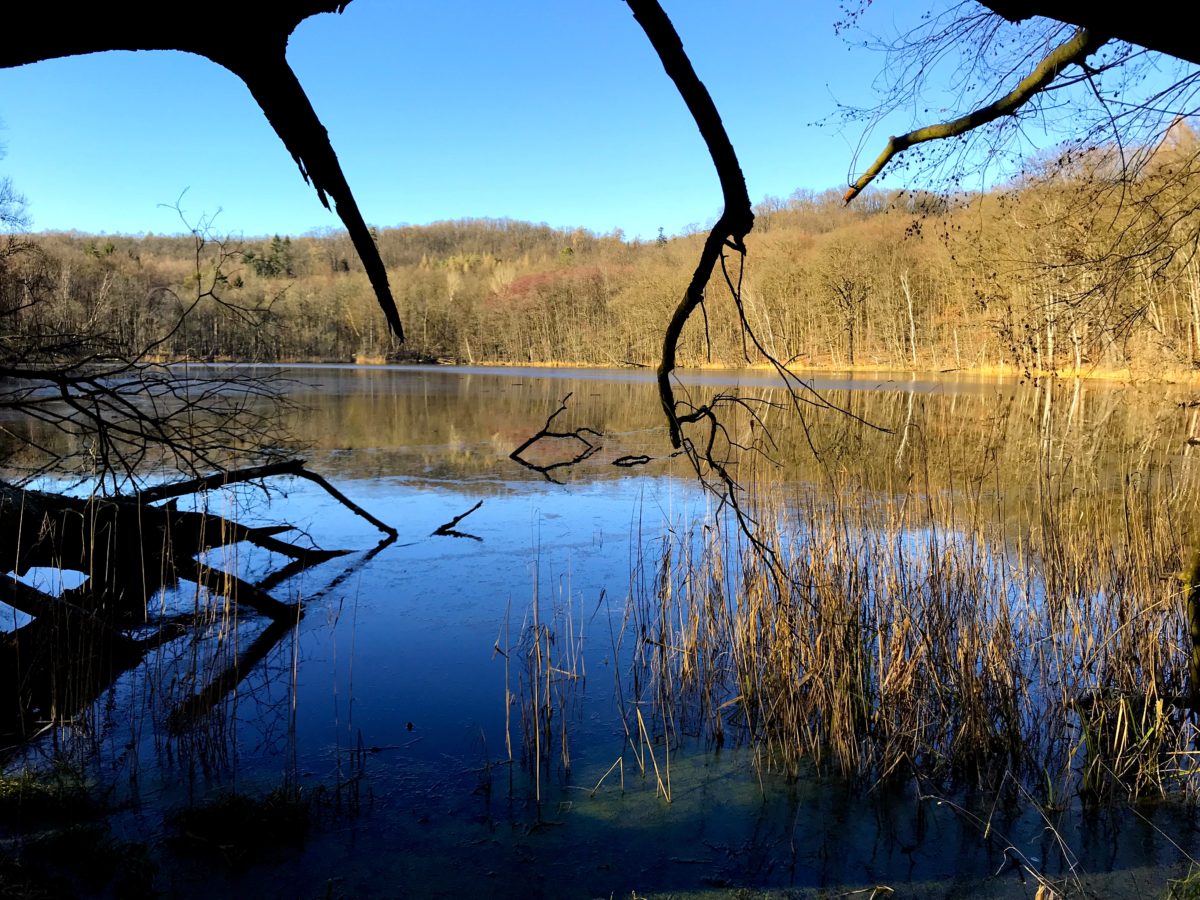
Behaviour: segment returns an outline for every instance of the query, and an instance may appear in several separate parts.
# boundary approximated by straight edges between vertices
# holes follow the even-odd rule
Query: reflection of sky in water
[[[630,891],[710,891],[743,885],[850,888],[911,882],[917,896],[1027,896],[1027,886],[1005,861],[1004,846],[1009,835],[1026,858],[1059,878],[1067,874],[1033,804],[1006,804],[991,812],[996,841],[986,843],[950,804],[918,799],[916,784],[871,789],[842,787],[835,779],[758,777],[745,749],[712,753],[691,743],[667,758],[659,745],[652,750],[660,767],[671,766],[672,803],[658,796],[650,760],[643,776],[623,739],[614,702],[610,629],[619,629],[640,520],[643,538],[661,538],[663,515],[683,523],[702,507],[694,492],[669,479],[637,478],[580,488],[524,485],[491,497],[461,525],[484,541],[426,537],[433,529],[475,503],[470,490],[435,490],[398,478],[342,485],[353,498],[401,527],[401,539],[327,593],[321,593],[342,570],[338,560],[311,571],[294,590],[313,597],[299,632],[296,716],[297,765],[303,786],[347,784],[361,774],[356,816],[314,834],[301,862],[238,874],[230,884],[239,892],[289,896],[332,877],[344,895],[529,897],[628,896]],[[585,632],[585,704],[569,714],[573,772],[544,775],[542,811],[534,806],[531,772],[504,764],[503,661],[492,653],[508,619],[513,644],[532,597],[536,569],[544,619],[568,596]],[[1120,879],[1095,881],[1102,896],[1134,895],[1161,882],[1160,866],[1176,863],[1175,852],[1154,839],[1158,827],[1178,838],[1189,832],[1188,816],[1160,810],[1153,825],[1128,820],[1097,837],[1077,808],[1057,819],[1059,829],[1084,840],[1075,850],[1081,871],[1120,869]],[[272,786],[286,766],[287,646],[275,662],[275,691],[250,678],[241,713],[239,784]],[[304,484],[289,490],[287,510],[320,544],[367,547],[376,539],[370,527]],[[923,545],[929,533],[914,533],[908,540]]]
[[[325,430],[311,459],[353,500],[401,531],[397,541],[363,562],[381,535],[308,482],[284,479],[269,508],[253,489],[214,497],[214,511],[255,522],[288,521],[320,547],[353,550],[286,583],[275,595],[307,605],[296,635],[282,640],[223,703],[236,717],[197,736],[171,738],[165,724],[172,703],[193,693],[234,654],[211,658],[217,637],[244,650],[264,628],[262,621],[216,619],[204,642],[176,641],[124,677],[101,719],[99,739],[110,749],[130,744],[111,770],[134,775],[147,808],[129,813],[129,828],[153,827],[153,809],[220,786],[274,787],[293,764],[303,786],[331,790],[359,814],[318,829],[301,861],[241,873],[229,885],[239,893],[292,897],[332,883],[341,896],[629,896],[629,891],[712,890],[741,885],[857,887],[917,880],[921,896],[1023,896],[1033,892],[1005,860],[1002,838],[988,843],[952,806],[918,798],[918,785],[860,790],[817,778],[757,777],[744,749],[712,753],[690,744],[671,756],[672,804],[658,798],[652,771],[643,778],[626,743],[613,689],[627,670],[613,647],[621,631],[632,570],[641,552],[654,556],[669,523],[683,529],[708,506],[679,460],[557,486],[532,478],[506,459],[513,437],[537,430],[561,395],[559,380],[649,387],[649,373],[504,369],[450,374],[443,369],[298,369],[297,379],[319,381],[325,405],[308,422]],[[555,766],[542,779],[544,803],[535,809],[531,772],[505,762],[505,664],[495,647],[514,653],[537,586],[542,622],[568,614],[583,635],[581,703],[567,710],[572,773]],[[1154,826],[1191,845],[1189,816],[1168,807],[1152,813],[1153,826],[1125,816],[1092,824],[1074,807],[1053,824],[1071,841],[1083,871],[1121,870],[1120,880],[1100,882],[1103,895],[1162,890],[1162,867],[1180,859],[1153,831]],[[994,827],[1028,859],[1044,860],[1055,875],[1065,870],[1034,804],[1018,801],[995,811]],[[255,578],[280,559],[239,548],[209,556]],[[480,540],[430,536],[433,531],[482,499],[484,504],[456,527]],[[506,423],[498,405],[539,390],[524,420]],[[197,870],[176,886],[181,893],[208,893],[210,873]],[[354,423],[338,397],[377,396]],[[881,378],[823,379],[827,388],[880,386]],[[905,550],[926,548],[931,532],[913,531],[901,538]],[[726,372],[684,376],[692,384],[727,385]],[[635,416],[619,443],[628,451],[644,423]],[[942,393],[945,382],[924,381],[895,388]],[[995,384],[963,382],[953,392],[995,392]],[[519,756],[520,710],[514,706],[509,727]],[[170,602],[185,608],[197,599],[185,586]],[[575,385],[583,412],[601,403]],[[388,439],[370,443],[371,426],[387,430]],[[438,462],[467,447],[473,459]],[[741,384],[766,384],[770,376],[755,372]],[[618,410],[634,393],[603,401]],[[147,696],[155,717],[137,719]],[[465,398],[459,378],[476,379]],[[619,757],[623,763],[592,790]]]
[[[536,576],[544,618],[558,605],[572,605],[586,632],[589,661],[600,665],[609,645],[609,626],[619,629],[635,546],[629,540],[639,512],[657,529],[663,513],[683,515],[695,508],[695,493],[669,480],[631,478],[605,485],[568,488],[522,484],[519,489],[487,496],[482,507],[461,522],[458,529],[482,539],[430,537],[432,530],[474,505],[478,497],[464,490],[432,490],[397,478],[354,491],[355,500],[385,516],[402,531],[399,540],[315,604],[302,630],[305,665],[300,676],[300,725],[327,725],[335,675],[328,668],[336,651],[341,661],[337,677],[353,675],[354,685],[344,684],[341,698],[353,692],[354,740],[359,728],[369,745],[404,743],[411,738],[406,723],[413,722],[429,753],[458,752],[482,733],[490,748],[503,748],[503,664],[492,652],[507,619],[513,644],[532,601]],[[371,546],[376,539],[368,524],[349,520],[341,509],[311,494],[298,499],[315,536],[331,527],[343,545]],[[320,591],[323,570],[314,570],[305,577],[303,591]],[[607,692],[612,670],[596,687]],[[337,560],[322,569],[337,571]]]

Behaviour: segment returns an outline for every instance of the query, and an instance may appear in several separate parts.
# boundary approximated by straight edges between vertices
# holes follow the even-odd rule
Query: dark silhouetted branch
[[[481,500],[465,512],[453,518],[447,522],[441,525],[431,533],[431,536],[447,536],[472,539],[481,542],[483,538],[470,534],[457,531],[454,529],[461,521],[479,509],[483,504],[483,500]]]
[[[216,473],[188,480],[168,483],[138,491],[137,498],[144,503],[154,503],[167,499],[180,497],[204,491],[215,490],[232,484],[249,482],[282,475],[296,475],[304,468],[305,462],[302,458]]]
[[[228,69],[246,84],[268,119],[327,209],[330,197],[364,265],[378,301],[395,335],[403,340],[403,331],[384,267],[324,128],[285,57],[289,37],[302,20],[319,13],[342,13],[350,0],[301,0],[289,3],[248,0],[238,4],[235,23],[227,15],[179,16],[175,9],[147,0],[73,8],[68,16],[52,4],[29,4],[22,9],[21,40],[8,40],[0,51],[0,69],[56,58],[114,50],[173,50],[199,54]]]
[[[202,690],[176,706],[168,715],[168,727],[175,733],[179,733],[215,708],[221,701],[235,690],[242,682],[296,626],[298,615],[291,621],[277,620],[268,625],[234,661],[206,683]]]
[[[549,481],[559,483],[550,473],[554,471],[575,465],[589,458],[601,448],[588,439],[588,435],[598,439],[604,437],[601,433],[586,427],[581,427],[569,432],[559,432],[550,430],[553,422],[566,408],[572,393],[568,393],[562,400],[558,409],[549,416],[543,428],[526,440],[510,454],[510,459],[525,467],[540,474]],[[558,439],[575,441],[584,446],[574,457],[547,464],[541,464],[530,461],[524,457],[523,453],[543,439]]]
[[[135,642],[92,613],[67,601],[44,593],[6,574],[0,574],[0,602],[5,604],[31,617],[43,619],[49,622],[68,619],[77,626],[108,642],[115,648],[132,649]]]
[[[137,496],[142,502],[149,503],[247,482],[285,475],[303,478],[315,483],[348,509],[391,537],[398,537],[397,530],[383,522],[352,501],[323,477],[305,467],[305,459],[293,459],[280,462],[216,473],[208,476],[158,486],[141,491]],[[244,529],[243,539],[267,549],[293,556],[311,552],[276,541],[272,541],[263,529]],[[320,551],[334,555],[338,555],[333,551]]]
[[[656,0],[627,0],[628,5],[650,41],[692,115],[711,156],[722,187],[724,209],[708,236],[688,287],[677,305],[664,335],[662,356],[656,372],[660,399],[668,421],[672,446],[678,450],[682,445],[682,435],[671,378],[676,365],[677,347],[687,321],[703,302],[705,289],[726,245],[741,253],[745,252],[744,239],[753,227],[754,217],[744,177],[734,149],[710,94],[696,73],[670,20]]]
[[[1200,64],[1200,49],[1190,28],[1181,27],[1180,8],[1176,3],[1165,0],[1149,0],[1133,8],[1118,4],[1097,3],[1092,0],[980,0],[981,4],[1007,20],[1016,23],[1035,17],[1044,17],[1064,22],[1169,55],[1193,63]]]
[[[323,477],[318,474],[300,467],[294,474],[318,485],[333,497],[353,512],[370,523],[383,533],[393,539],[399,536],[398,530],[383,522],[349,499]]]

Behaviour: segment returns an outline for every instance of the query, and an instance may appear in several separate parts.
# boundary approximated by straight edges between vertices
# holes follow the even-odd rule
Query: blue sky
[[[464,217],[506,217],[650,238],[661,225],[670,235],[713,218],[721,208],[718,183],[696,129],[627,7],[617,0],[403,3],[392,0],[354,0],[343,15],[318,15],[301,24],[291,39],[289,58],[326,126],[367,221],[381,227]],[[27,197],[35,229],[122,233],[180,231],[178,215],[160,205],[180,201],[190,221],[216,214],[215,230],[233,235],[296,234],[340,223],[320,205],[240,81],[206,59],[178,53],[108,53],[0,70],[1,173]],[[743,163],[752,199],[844,185],[861,132],[810,126],[841,102],[866,102],[883,57],[847,45],[832,29],[841,12],[836,2],[663,0],[700,74],[712,92]],[[873,12],[868,24],[886,32],[899,3]],[[887,135],[880,132],[867,146],[871,156]]]

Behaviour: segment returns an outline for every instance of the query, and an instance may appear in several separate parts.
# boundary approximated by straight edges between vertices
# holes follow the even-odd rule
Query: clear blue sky
[[[401,3],[390,0],[354,0],[343,15],[318,15],[301,24],[292,37],[288,56],[328,130],[367,221],[380,227],[466,217],[505,217],[649,238],[662,226],[670,235],[716,216],[721,204],[717,180],[695,127],[626,5],[615,0]],[[241,82],[203,58],[178,53],[108,53],[0,70],[0,140],[7,148],[0,169],[28,199],[35,229],[122,233],[180,231],[179,217],[159,205],[181,201],[190,219],[216,214],[216,230],[235,235],[296,234],[341,223],[322,208]],[[850,47],[833,33],[837,2],[664,0],[698,71],[710,88],[741,158],[752,198],[844,185],[860,133],[809,126],[832,111],[836,101],[866,102],[883,57]],[[867,23],[886,31],[899,4],[890,4]],[[871,156],[885,136],[880,132],[867,147]]]

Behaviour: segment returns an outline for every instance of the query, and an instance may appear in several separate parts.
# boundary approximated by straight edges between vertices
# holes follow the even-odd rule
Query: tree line
[[[1041,171],[983,193],[950,197],[909,192],[869,193],[848,208],[835,191],[766,199],[758,205],[743,272],[734,257],[719,278],[741,279],[742,314],[772,355],[800,367],[1064,372],[1189,370],[1200,366],[1200,225],[1195,214],[1200,186],[1200,139],[1181,122],[1118,192],[1104,172],[1117,164],[1112,147],[1044,163]],[[9,343],[52,346],[54,336],[83,335],[126,355],[151,345],[161,359],[239,359],[254,362],[384,360],[654,366],[661,350],[661,333],[698,251],[701,233],[643,241],[505,220],[476,219],[372,230],[408,332],[403,346],[390,334],[354,248],[343,230],[254,240],[197,242],[193,236],[98,236],[66,233],[27,235],[0,267],[0,303]],[[689,324],[679,350],[682,365],[759,363],[725,290],[712,286],[702,320]]]

